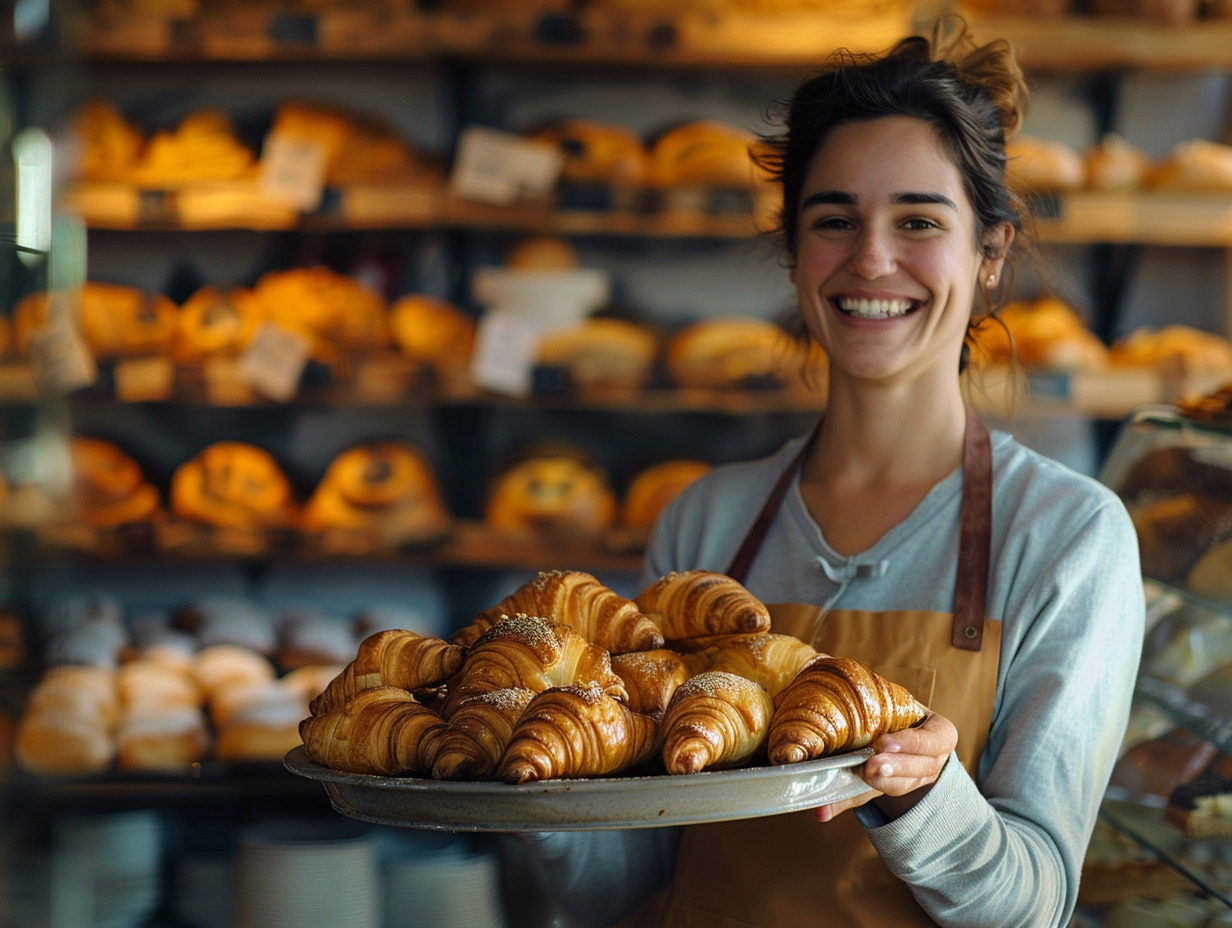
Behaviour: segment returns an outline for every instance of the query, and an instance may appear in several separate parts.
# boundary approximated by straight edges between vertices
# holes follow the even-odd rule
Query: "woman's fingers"
[[[843,812],[862,805],[881,795],[877,790],[870,789],[853,798],[821,806],[814,811],[818,822],[827,822]]]

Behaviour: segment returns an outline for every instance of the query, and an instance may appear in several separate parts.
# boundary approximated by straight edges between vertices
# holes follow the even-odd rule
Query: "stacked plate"
[[[247,829],[240,837],[236,858],[235,889],[237,928],[380,928],[381,884],[377,848],[365,829],[355,823],[326,820],[292,820],[264,823]]]
[[[70,928],[137,928],[157,909],[160,898],[161,825],[157,814],[149,809],[119,813],[65,818],[57,823],[55,852],[52,860],[51,889],[53,924]]]
[[[172,909],[179,920],[196,928],[232,928],[235,922],[234,859],[231,854],[201,853],[181,857],[175,864]]]
[[[497,856],[490,851],[470,849],[465,842],[455,842],[446,846],[428,847],[421,852],[392,858],[386,862],[386,896],[384,928],[505,928],[505,920],[500,892],[500,866]]]

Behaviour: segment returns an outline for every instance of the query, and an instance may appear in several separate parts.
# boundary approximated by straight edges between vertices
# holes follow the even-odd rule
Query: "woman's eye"
[[[820,230],[840,230],[847,229],[852,227],[851,223],[846,218],[839,216],[827,216],[820,217],[813,221],[812,228]]]
[[[904,224],[904,227],[911,231],[922,230],[938,229],[938,224],[932,220],[924,217],[915,217],[907,220]]]

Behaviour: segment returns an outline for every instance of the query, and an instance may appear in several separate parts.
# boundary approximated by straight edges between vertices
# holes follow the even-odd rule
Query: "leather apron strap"
[[[991,552],[992,498],[992,456],[990,435],[984,423],[968,408],[963,453],[963,476],[958,566],[955,587],[954,616],[951,643],[956,648],[978,651],[982,645]],[[787,492],[821,429],[819,422],[800,450],[780,475],[725,573],[743,583]]]

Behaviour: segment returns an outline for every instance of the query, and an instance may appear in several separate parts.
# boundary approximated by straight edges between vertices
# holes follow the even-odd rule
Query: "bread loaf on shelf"
[[[389,325],[393,342],[403,354],[412,361],[423,365],[445,380],[463,377],[468,370],[475,343],[477,327],[473,317],[447,301],[425,294],[407,294],[394,301],[389,311]]]
[[[273,456],[255,445],[237,441],[220,441],[207,446],[175,470],[171,483],[170,496],[173,512],[181,518],[220,527],[251,528],[285,525],[291,518],[294,500],[290,482]]]
[[[669,339],[665,352],[666,369],[675,383],[685,387],[739,387],[751,381],[768,380],[781,383],[800,372],[800,352],[790,335],[779,325],[764,319],[734,316],[701,320],[688,325],[678,331]]]
[[[69,451],[72,474],[72,515],[93,526],[109,527],[153,519],[161,510],[161,501],[157,489],[147,481],[139,464],[117,445],[102,439],[84,436],[74,436],[69,441]]]
[[[532,448],[519,460],[500,470],[493,479],[487,493],[484,511],[485,522],[495,529],[514,532],[539,531],[564,535],[592,536],[611,526],[615,520],[617,501],[606,470],[580,451],[565,448],[536,450]]]
[[[239,355],[250,343],[263,317],[261,308],[250,290],[246,288],[233,288],[226,290],[209,284],[197,289],[181,306],[177,315],[172,343],[172,355],[178,360],[188,362],[200,361],[213,357],[233,357]]]
[[[705,461],[690,459],[672,459],[648,466],[636,474],[625,492],[621,505],[619,519],[620,524],[626,528],[647,531],[651,529],[664,509],[682,490],[711,470],[711,465]]]

